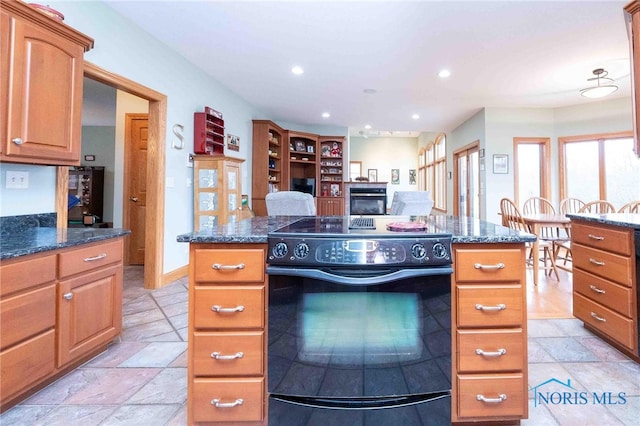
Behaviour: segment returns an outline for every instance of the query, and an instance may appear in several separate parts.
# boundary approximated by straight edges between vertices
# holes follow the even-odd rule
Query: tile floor
[[[186,424],[186,391],[187,279],[183,278],[162,289],[151,291],[142,288],[142,268],[128,267],[125,271],[124,314],[124,328],[121,338],[105,352],[0,416],[0,425],[40,425],[91,426],[95,425],[170,426]],[[529,418],[522,425],[637,425],[640,417],[640,367],[583,328],[581,322],[574,319],[529,319],[529,386],[536,389],[529,392]]]

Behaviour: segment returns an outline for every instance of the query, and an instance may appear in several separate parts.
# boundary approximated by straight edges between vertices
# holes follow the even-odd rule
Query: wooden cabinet
[[[84,224],[84,215],[92,215],[96,216],[96,222],[103,222],[104,167],[84,167],[70,167],[68,181],[68,195],[76,197],[79,201],[78,204],[70,208],[68,212],[68,221],[69,225],[76,224]]]
[[[242,207],[241,172],[241,164],[245,161],[241,159],[223,156],[194,155],[194,231],[213,228],[217,226],[237,221]]]
[[[454,272],[452,286],[453,345],[452,380],[452,422],[485,422],[515,421],[528,417],[526,302],[525,251],[524,244],[453,244]]]
[[[634,148],[636,155],[640,157],[640,80],[640,1],[634,0],[624,7],[627,23],[627,31],[629,40],[631,64],[632,96],[632,100],[635,143]]]
[[[2,161],[44,164],[72,165],[80,163],[82,94],[83,88],[83,54],[93,46],[93,40],[21,2],[15,1],[2,1],[1,47],[9,46],[9,50],[2,53],[2,87],[7,96],[1,96],[6,117],[1,117],[6,129],[2,127],[2,150],[0,156]]]
[[[254,424],[264,424],[266,420],[266,357],[265,327],[266,321],[266,276],[265,272],[266,244],[190,244],[190,262],[191,266],[189,296],[188,400],[187,405],[189,425],[217,422],[248,422]]]
[[[586,327],[635,360],[640,361],[638,343],[638,322],[636,261],[633,230],[629,228],[573,220],[571,227],[572,231],[573,283],[573,315],[583,321]]]
[[[253,168],[252,183],[252,209],[257,216],[267,216],[265,197],[268,193],[288,189],[288,183],[285,179],[285,170],[288,170],[288,147],[284,138],[285,131],[271,121],[261,120],[253,120],[252,161]]]
[[[285,178],[289,184],[289,190],[305,192],[309,192],[315,197],[317,194],[316,184],[318,180],[317,162],[318,152],[317,148],[318,136],[302,132],[286,131],[289,149],[288,156],[288,169],[285,174]]]
[[[3,261],[0,270],[0,366],[1,370],[0,401],[3,410],[12,406],[31,393],[59,377],[104,349],[121,332],[122,316],[122,255],[123,247],[121,237],[107,241],[84,245],[79,248],[65,249]]]
[[[196,154],[215,155],[222,155],[224,152],[224,123],[223,114],[209,107],[205,107],[205,112],[194,112],[194,151]]]
[[[339,202],[335,203],[326,203],[334,213],[330,214],[340,215],[344,215],[344,157],[345,137],[323,136],[319,136],[320,156],[319,172],[320,182],[319,196],[336,198]]]
[[[344,215],[344,197],[317,197],[317,214],[321,216],[334,216],[332,215],[340,216]]]

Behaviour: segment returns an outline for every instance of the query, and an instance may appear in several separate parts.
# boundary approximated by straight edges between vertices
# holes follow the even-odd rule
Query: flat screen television
[[[291,178],[291,187],[290,187],[292,191],[298,191],[308,193],[315,196],[315,178]]]

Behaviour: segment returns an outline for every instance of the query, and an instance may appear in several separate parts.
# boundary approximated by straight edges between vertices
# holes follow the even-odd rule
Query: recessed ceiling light
[[[371,125],[368,124],[364,126],[365,128],[365,129],[369,130],[367,129],[371,129]]]
[[[442,78],[446,78],[450,77],[451,73],[449,70],[445,69],[442,69],[438,74],[439,77]]]
[[[328,118],[330,117],[330,113],[326,112],[324,112],[323,114],[322,112],[322,117],[324,118]]]
[[[304,73],[304,71],[302,67],[296,65],[292,67],[291,72],[296,75],[300,75]]]
[[[373,94],[377,93],[377,90],[370,88],[368,88],[363,90],[363,92],[366,94]]]
[[[416,120],[420,118],[419,114],[415,114],[415,112],[412,116],[412,119]]]

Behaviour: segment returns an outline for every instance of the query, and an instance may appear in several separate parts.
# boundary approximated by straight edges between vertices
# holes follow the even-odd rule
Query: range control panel
[[[268,251],[267,263],[274,265],[293,265],[308,266],[375,265],[436,266],[451,264],[451,236],[434,236],[426,237],[387,239],[378,239],[358,238],[354,239],[324,238],[270,237],[268,241],[269,246]]]

